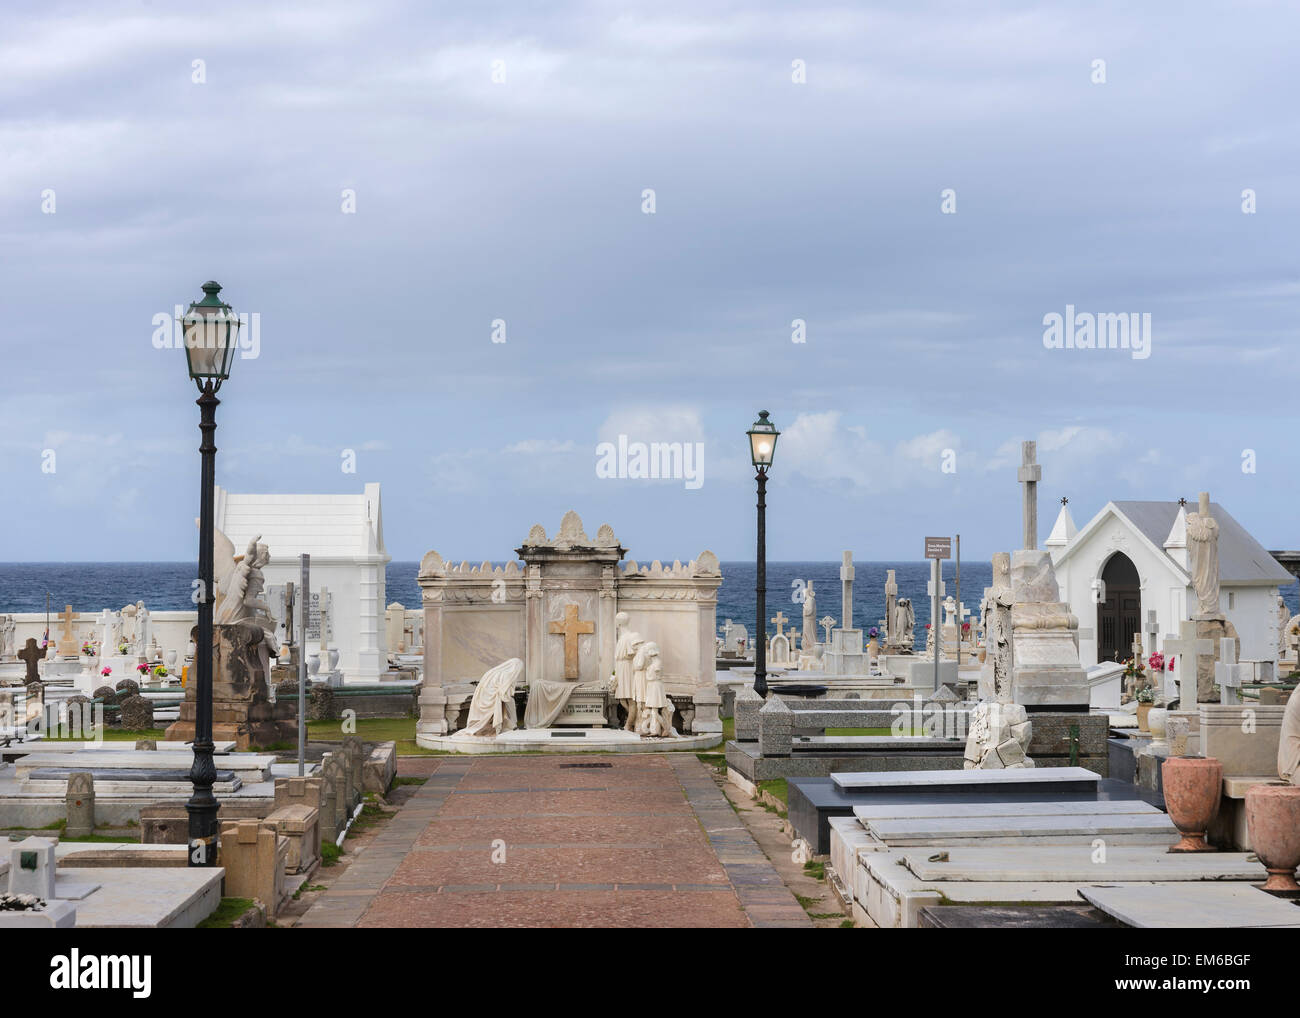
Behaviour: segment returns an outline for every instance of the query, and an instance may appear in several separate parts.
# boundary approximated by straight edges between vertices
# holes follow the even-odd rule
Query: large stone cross
[[[70,655],[75,656],[79,655],[79,648],[76,644],[76,640],[73,628],[74,613],[71,605],[65,605],[65,611],[57,616],[64,624],[58,642],[58,653],[65,656]]]
[[[783,635],[783,625],[790,620],[784,616],[782,612],[779,609],[777,613],[770,621],[778,627],[778,635]]]
[[[46,648],[42,647],[38,648],[34,638],[28,638],[24,648],[16,654],[17,658],[24,661],[26,665],[26,671],[25,684],[40,680],[36,662],[46,657]]]
[[[1041,466],[1036,463],[1036,441],[1023,441],[1022,446],[1022,464],[1018,473],[1018,481],[1023,484],[1023,547],[1027,550],[1035,550],[1037,546],[1037,485],[1041,478]]]
[[[818,621],[824,630],[825,638],[825,644],[830,645],[831,631],[835,624],[835,619],[827,614]]]
[[[1197,657],[1214,653],[1213,640],[1196,637],[1196,623],[1185,619],[1181,624],[1179,637],[1167,635],[1163,638],[1163,646],[1166,659],[1166,671],[1176,671],[1175,679],[1179,684],[1179,700],[1184,700],[1190,691],[1194,698],[1197,679]],[[1175,662],[1171,669],[1171,661]],[[1187,681],[1182,677],[1188,676]]]
[[[594,634],[594,623],[590,621],[580,621],[578,617],[579,609],[577,605],[570,603],[565,606],[565,616],[563,621],[551,621],[549,630],[551,634],[564,636],[565,679],[576,679],[580,677],[578,658],[578,636]]]

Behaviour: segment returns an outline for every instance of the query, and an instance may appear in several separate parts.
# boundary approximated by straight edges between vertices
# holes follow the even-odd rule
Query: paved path
[[[519,756],[438,758],[430,778],[299,921],[306,927],[427,927],[506,926],[534,927],[647,926],[738,927],[811,926],[811,922],[716,785],[710,772],[691,754],[623,756]]]

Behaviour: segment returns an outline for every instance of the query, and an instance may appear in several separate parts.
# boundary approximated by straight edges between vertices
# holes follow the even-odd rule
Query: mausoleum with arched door
[[[1117,551],[1105,562],[1097,589],[1096,621],[1097,661],[1121,661],[1131,656],[1134,636],[1142,631],[1141,577],[1134,562],[1123,552]]]

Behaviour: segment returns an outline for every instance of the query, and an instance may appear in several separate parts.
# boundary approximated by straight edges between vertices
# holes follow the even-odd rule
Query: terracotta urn
[[[1278,782],[1253,786],[1247,791],[1245,803],[1247,826],[1254,852],[1270,874],[1262,889],[1272,892],[1300,892],[1300,887],[1295,878],[1295,871],[1300,862],[1300,786]]]
[[[1162,766],[1163,789],[1167,813],[1182,836],[1181,841],[1169,851],[1174,852],[1197,852],[1214,851],[1206,842],[1205,835],[1218,810],[1222,793],[1223,770],[1220,761],[1211,757],[1178,756],[1167,759]]]
[[[1145,732],[1149,732],[1148,719],[1148,715],[1153,704],[1139,702],[1136,713],[1139,731]]]

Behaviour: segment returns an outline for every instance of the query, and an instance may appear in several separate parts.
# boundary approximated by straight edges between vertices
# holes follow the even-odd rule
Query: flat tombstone
[[[157,744],[156,740],[148,739],[136,740],[135,747],[136,751],[157,751]]]
[[[95,798],[93,774],[87,770],[71,773],[68,781],[66,795],[66,821],[65,836],[71,838],[89,837],[94,834],[95,822]]]

